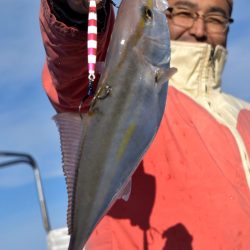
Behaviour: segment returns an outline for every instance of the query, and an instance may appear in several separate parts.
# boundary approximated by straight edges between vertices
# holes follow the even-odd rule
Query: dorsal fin
[[[55,121],[59,131],[62,156],[62,161],[64,174],[66,178],[66,182],[68,195],[68,204],[67,217],[68,231],[71,235],[73,226],[72,227],[74,212],[73,203],[75,186],[77,173],[77,168],[80,158],[82,147],[83,140],[85,133],[87,125],[86,118],[87,120],[87,114],[80,115],[76,113],[59,113],[53,117],[54,122]]]

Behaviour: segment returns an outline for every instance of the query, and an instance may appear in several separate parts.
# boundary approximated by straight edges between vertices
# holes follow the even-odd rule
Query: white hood
[[[227,55],[227,51],[223,46],[218,46],[214,49],[211,45],[204,43],[192,43],[171,41],[171,66],[175,67],[179,70],[172,78],[170,84],[194,96],[204,95],[212,90],[220,90],[221,82],[221,77],[224,67]]]

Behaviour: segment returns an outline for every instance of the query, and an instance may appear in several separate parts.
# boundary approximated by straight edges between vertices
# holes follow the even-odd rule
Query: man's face
[[[222,32],[211,32],[205,22],[203,17],[196,19],[191,27],[187,28],[176,24],[171,16],[172,15],[168,15],[168,20],[170,31],[171,39],[174,40],[192,42],[201,42],[208,43],[215,47],[217,45],[221,45],[225,47],[226,45],[228,29]],[[229,18],[230,16],[230,10],[229,3],[225,0],[169,0],[169,6],[177,9],[178,10],[189,10],[202,16],[205,15],[212,16],[210,17],[221,15],[225,16]]]

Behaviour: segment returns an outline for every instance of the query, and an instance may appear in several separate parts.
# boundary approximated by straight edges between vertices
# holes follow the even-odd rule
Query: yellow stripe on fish
[[[119,161],[122,157],[127,147],[127,146],[131,139],[134,133],[136,128],[136,124],[131,124],[128,128],[123,137],[119,146],[116,157],[116,160]]]

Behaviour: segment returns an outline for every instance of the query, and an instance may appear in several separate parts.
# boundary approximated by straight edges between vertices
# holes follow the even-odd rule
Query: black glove
[[[75,11],[68,5],[67,1],[57,0],[48,0],[49,5],[53,14],[54,14],[58,21],[62,22],[68,26],[77,28],[78,29],[82,31],[87,31],[88,21],[88,14],[82,14]],[[103,1],[102,0],[101,5],[97,13],[97,22],[98,32],[103,32],[105,28],[106,24],[107,15],[109,12],[110,5],[109,1]]]

